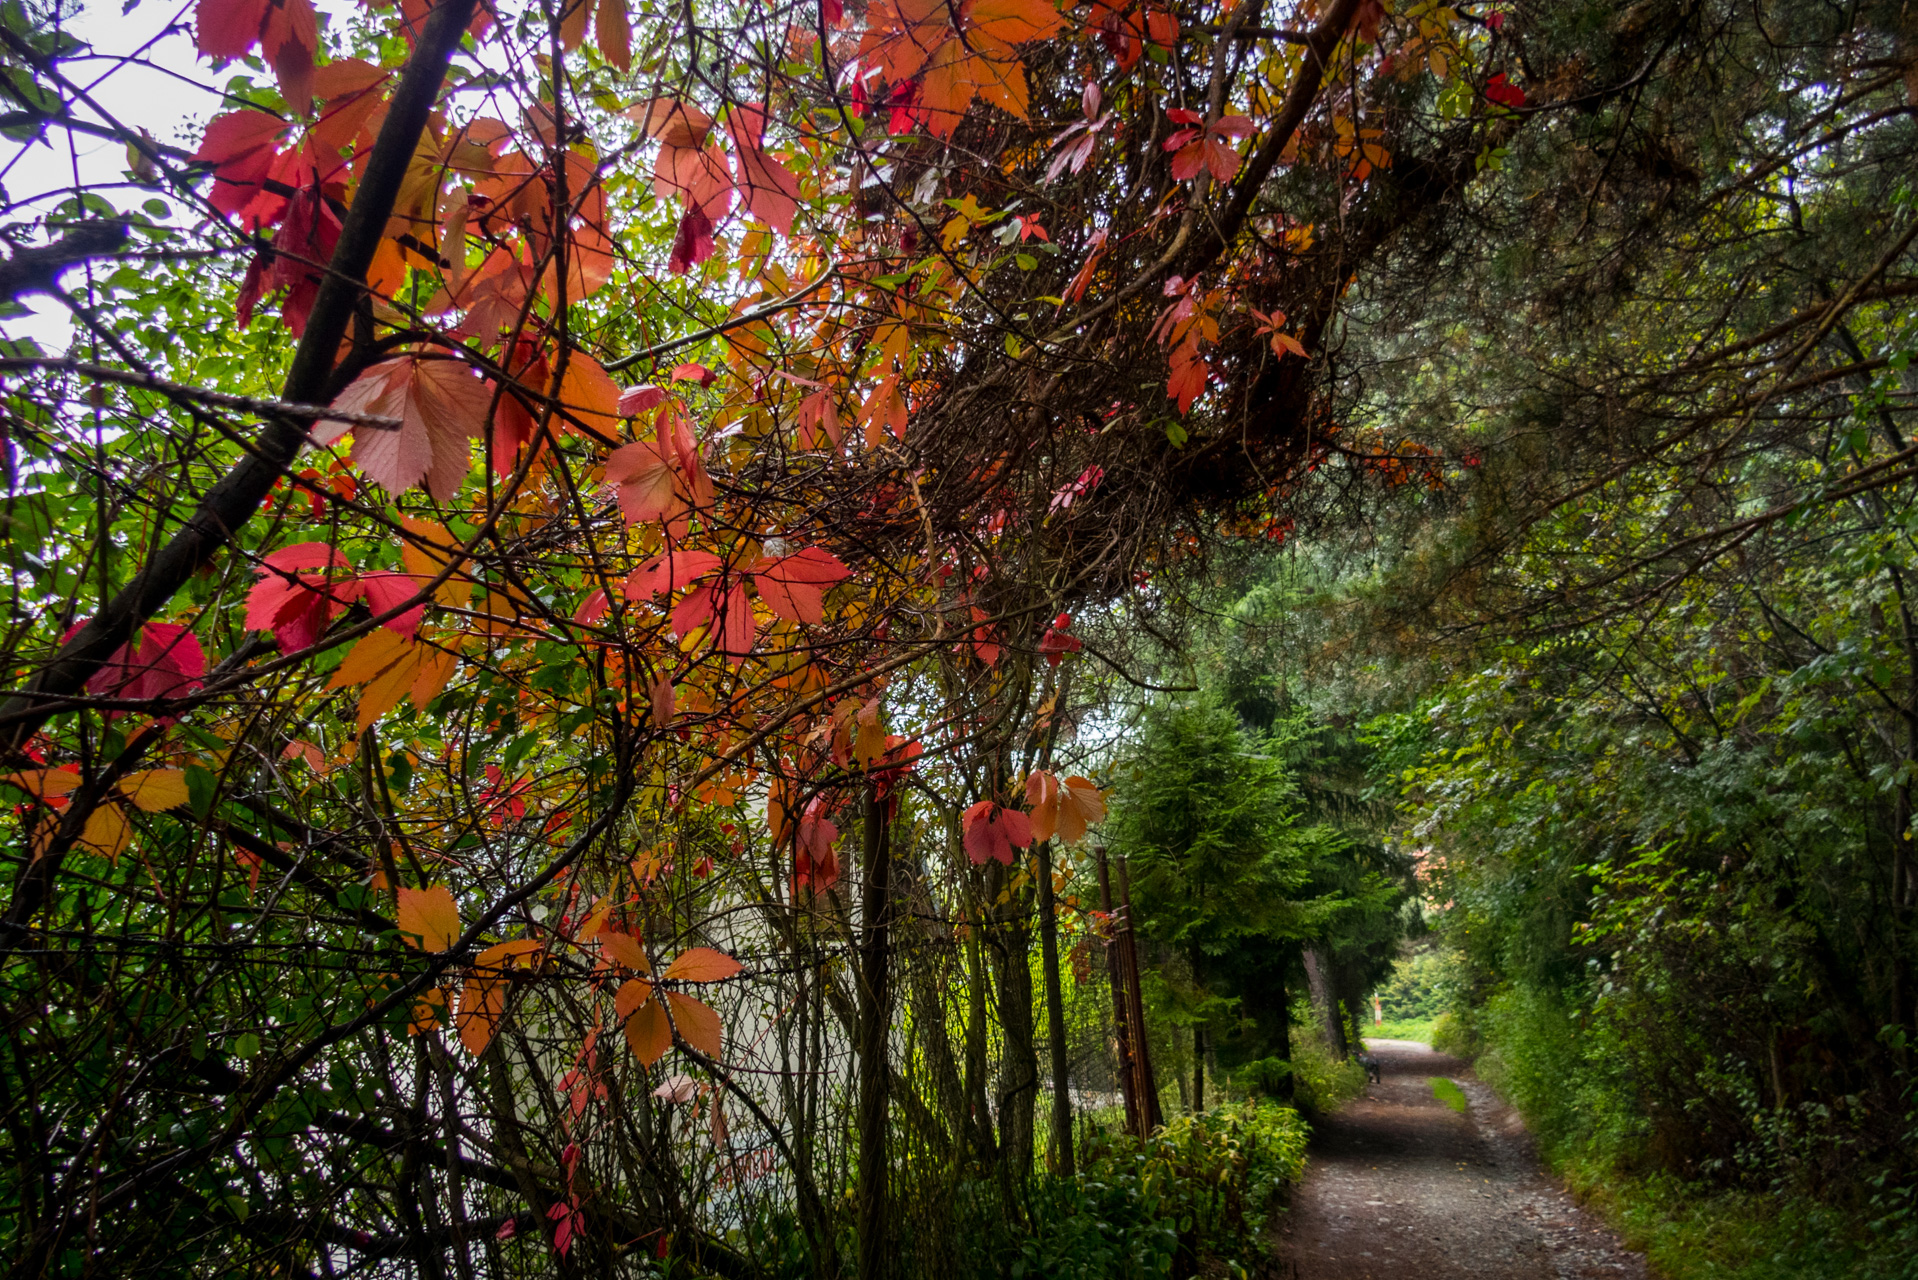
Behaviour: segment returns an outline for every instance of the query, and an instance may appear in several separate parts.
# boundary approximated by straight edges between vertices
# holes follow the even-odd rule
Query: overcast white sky
[[[229,73],[214,74],[210,62],[199,55],[191,42],[192,0],[135,0],[131,12],[122,14],[120,0],[82,0],[76,12],[63,21],[66,28],[98,53],[97,61],[81,57],[66,64],[66,72],[87,88],[101,109],[127,125],[145,128],[156,140],[196,147],[201,126],[215,112],[219,100],[210,87],[224,81]],[[24,145],[0,139],[0,178],[10,206],[0,220],[10,224],[27,221],[51,208],[70,191],[76,176],[82,185],[119,182],[128,164],[123,146],[104,140],[52,132],[46,141]],[[0,331],[12,336],[31,336],[53,351],[65,349],[71,332],[64,307],[44,297],[25,300],[35,315],[0,321]],[[129,187],[108,194],[117,207],[136,208],[143,197]],[[120,61],[137,54],[136,62]]]

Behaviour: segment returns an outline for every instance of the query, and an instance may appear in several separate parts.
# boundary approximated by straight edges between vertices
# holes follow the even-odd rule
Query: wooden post
[[[1130,1026],[1135,1029],[1135,1088],[1139,1095],[1142,1133],[1147,1134],[1165,1124],[1150,1055],[1149,1039],[1144,1018],[1140,977],[1135,941],[1127,862],[1121,857],[1118,862],[1121,904],[1124,912],[1122,942],[1127,983]]]
[[[1037,846],[1039,927],[1052,1095],[1050,1146],[1054,1171],[1069,1177],[1076,1172],[1066,1039],[1051,841],[1042,841]],[[1063,713],[1071,683],[1071,667],[1066,668],[1059,682],[1040,754],[1039,768],[1049,770],[1058,723]]]
[[[858,1280],[886,1280],[890,1269],[889,1199],[887,1141],[889,1066],[888,913],[890,852],[886,816],[888,804],[875,787],[867,793],[863,847],[863,885],[858,998],[857,1204]]]
[[[1049,840],[1038,845],[1040,931],[1052,1095],[1051,1149],[1053,1169],[1069,1178],[1075,1172],[1072,1114],[1056,916],[1056,903]]]
[[[1135,1136],[1144,1136],[1136,1088],[1136,1072],[1130,1027],[1128,984],[1125,977],[1124,955],[1120,942],[1119,929],[1115,924],[1106,943],[1106,956],[1116,1031],[1118,1073],[1128,1131]],[[1095,853],[1101,909],[1111,920],[1113,905],[1106,847],[1098,844]]]

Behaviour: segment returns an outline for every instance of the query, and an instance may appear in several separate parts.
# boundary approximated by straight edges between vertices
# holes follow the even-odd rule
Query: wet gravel
[[[1544,1174],[1521,1120],[1459,1060],[1414,1042],[1375,1040],[1367,1043],[1381,1062],[1382,1082],[1315,1126],[1307,1174],[1279,1226],[1279,1274],[1298,1280],[1594,1280],[1654,1280],[1642,1256],[1627,1250],[1609,1229],[1578,1206]],[[1469,1103],[1466,1114],[1454,1112],[1433,1094],[1429,1080],[1439,1075],[1458,1083]]]

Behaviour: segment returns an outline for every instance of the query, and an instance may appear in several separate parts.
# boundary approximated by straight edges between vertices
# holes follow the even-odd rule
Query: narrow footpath
[[[1383,1080],[1315,1126],[1307,1174],[1281,1224],[1281,1275],[1307,1280],[1651,1280],[1644,1260],[1546,1178],[1520,1119],[1459,1060],[1412,1041],[1370,1040]],[[1433,1077],[1448,1078],[1461,1088],[1468,1106],[1462,1114],[1434,1095]]]

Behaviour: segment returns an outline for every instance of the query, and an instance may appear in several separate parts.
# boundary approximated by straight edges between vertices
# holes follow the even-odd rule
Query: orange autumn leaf
[[[615,996],[615,1012],[623,1020],[629,1019],[652,995],[652,984],[644,978],[631,978],[624,982],[618,989]]]
[[[403,938],[411,946],[435,953],[447,951],[461,935],[461,925],[458,909],[449,889],[443,884],[421,889],[399,887],[396,921]]]
[[[1072,776],[1062,780],[1044,770],[1036,770],[1027,779],[1026,790],[1027,807],[1031,815],[1033,837],[1037,840],[1059,839],[1068,843],[1074,843],[1084,838],[1089,823],[1103,821],[1107,813],[1103,793],[1085,777]]]
[[[723,1052],[722,1029],[718,1013],[706,1004],[692,997],[669,991],[665,997],[671,1008],[673,1024],[679,1036],[687,1045],[712,1059],[719,1059]]]
[[[711,948],[697,947],[680,953],[660,975],[663,980],[676,980],[692,982],[713,982],[732,977],[742,971],[742,966],[732,957]]]
[[[627,968],[642,973],[651,973],[651,968],[643,946],[639,938],[629,933],[609,929],[600,931],[598,936],[602,953]]]
[[[624,1030],[627,1041],[634,1054],[644,1066],[652,1067],[672,1045],[672,1030],[662,1001],[646,1000],[624,1021]]]

